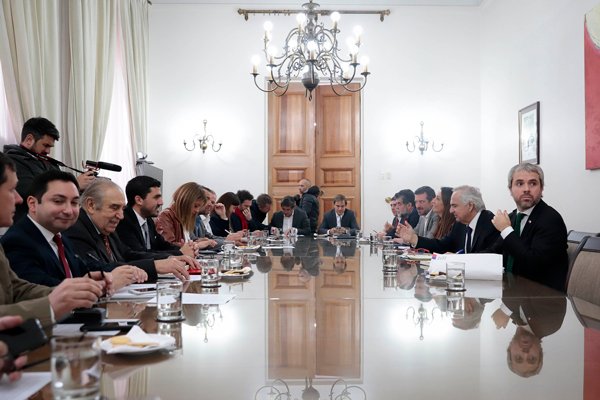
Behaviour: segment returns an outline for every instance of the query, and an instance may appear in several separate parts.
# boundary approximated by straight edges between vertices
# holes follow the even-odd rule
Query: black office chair
[[[582,240],[575,254],[574,261],[570,267],[567,279],[568,284],[567,289],[568,294],[594,304],[600,305],[600,237],[591,237],[587,236]]]

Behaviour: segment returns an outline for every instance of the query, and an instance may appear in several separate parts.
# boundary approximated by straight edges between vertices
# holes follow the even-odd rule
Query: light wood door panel
[[[299,82],[291,85],[286,95],[280,97],[270,94],[268,102],[269,184],[268,192],[274,198],[272,213],[280,209],[279,203],[285,195],[297,195],[297,184],[300,179],[307,178],[324,191],[324,195],[320,200],[320,222],[324,213],[333,207],[332,199],[338,194],[344,194],[348,199],[348,207],[355,211],[360,225],[361,191],[360,166],[361,162],[360,103],[360,94],[348,92],[341,96],[336,95],[328,85],[316,87],[313,101],[308,101],[303,87]]]
[[[360,121],[360,97],[358,93],[347,92],[340,96],[336,95],[329,86],[324,86],[317,92],[316,99],[318,106],[316,112],[316,159],[315,171],[317,183],[325,193],[321,200],[323,213],[333,208],[333,198],[338,194],[344,194],[348,200],[348,208],[355,211],[359,225],[361,216],[360,208],[360,190],[361,186],[360,171],[361,148]]]

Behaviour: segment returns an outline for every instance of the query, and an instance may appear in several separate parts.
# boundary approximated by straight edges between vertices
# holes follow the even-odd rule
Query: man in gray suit
[[[415,205],[420,217],[419,221],[415,229],[417,235],[429,238],[433,238],[433,234],[438,224],[439,216],[432,211],[432,201],[435,197],[435,192],[430,186],[423,186],[415,190]]]

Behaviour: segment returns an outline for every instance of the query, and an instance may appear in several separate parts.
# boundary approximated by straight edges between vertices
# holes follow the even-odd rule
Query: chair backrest
[[[589,237],[600,236],[600,233],[594,233],[571,230],[568,232],[567,243],[568,263],[568,267],[567,282],[568,282],[577,250],[581,242],[584,238]]]
[[[600,330],[600,305],[596,305],[583,300],[576,297],[570,297],[571,303],[574,311],[581,324],[585,327]]]
[[[568,284],[567,291],[569,295],[574,296],[594,304],[600,305],[600,237],[588,237],[583,239],[578,248],[575,257],[568,279]]]

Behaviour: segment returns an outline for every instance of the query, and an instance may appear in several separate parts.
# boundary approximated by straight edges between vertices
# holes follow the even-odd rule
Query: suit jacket
[[[182,254],[178,247],[166,241],[163,236],[157,232],[156,227],[152,218],[146,218],[149,233],[151,249],[147,250],[141,226],[139,225],[136,213],[129,205],[124,211],[124,218],[118,225],[116,230],[122,242],[133,250],[141,252],[151,252],[157,254],[153,259],[166,258],[171,255],[180,255]]]
[[[29,217],[25,217],[11,227],[8,231],[0,240],[13,270],[20,278],[33,283],[49,286],[55,286],[61,283],[66,277],[63,265],[42,233],[34,224]],[[89,267],[76,255],[69,239],[63,235],[63,242],[65,249],[65,255],[73,277],[82,277],[90,269],[98,269],[97,265]]]
[[[250,209],[252,216],[253,230],[265,230],[269,227],[263,223],[267,217],[267,213],[262,212],[259,208],[256,200],[252,200],[252,203]]]
[[[341,226],[350,230],[350,235],[355,235],[357,230],[361,230],[357,222],[355,214],[351,209],[345,209],[344,213],[341,219]],[[335,209],[333,209],[324,214],[323,220],[319,228],[318,233],[321,234],[326,234],[328,230],[337,226],[337,221],[336,216]]]
[[[493,247],[494,252],[503,254],[503,259],[505,266],[509,255],[514,259],[512,272],[564,292],[566,285],[566,278],[568,270],[567,239],[567,230],[564,222],[560,214],[541,199],[529,216],[520,236],[513,232],[508,235],[505,239],[499,238]],[[509,215],[513,224],[516,216],[516,210]]]
[[[502,297],[502,302],[512,311],[511,318],[517,325],[527,323],[535,336],[541,339],[554,333],[559,330],[562,325],[566,312],[566,297],[544,297],[540,298],[534,297],[524,297],[506,298]],[[521,317],[521,312],[525,315],[525,320]]]
[[[412,228],[416,228],[420,220],[420,217],[415,207],[407,216],[402,216],[398,222],[398,217],[394,217],[392,224],[392,228],[386,232],[386,236],[396,237],[396,230],[399,221],[403,225],[404,225],[407,220]]]
[[[50,305],[48,297],[52,289],[46,286],[34,284],[21,279],[17,276],[11,268],[0,244],[0,316],[15,315],[21,316],[25,319],[32,318],[39,318],[43,326],[52,324]]]
[[[429,238],[433,238],[433,234],[437,226],[439,220],[439,216],[431,210],[430,211],[427,216],[421,216],[417,225],[414,229],[418,236],[423,236]]]
[[[462,223],[456,222],[448,235],[440,239],[418,237],[417,247],[426,249],[430,251],[440,253],[451,252],[455,253],[460,250],[464,250],[467,231],[467,225]],[[482,210],[475,229],[472,235],[472,248],[471,253],[487,253],[494,252],[492,248],[499,237],[499,233],[494,226],[491,221],[494,216],[493,213],[487,210]]]
[[[74,249],[77,255],[88,264],[92,265],[100,263],[105,264],[110,268],[114,269],[118,266],[128,264],[136,266],[147,272],[149,281],[156,281],[157,277],[156,269],[154,264],[153,253],[141,252],[133,250],[123,243],[116,232],[109,235],[108,238],[113,255],[116,260],[114,262],[108,254],[102,238],[93,223],[90,219],[85,210],[80,210],[80,214],[76,223],[64,233],[72,241]]]
[[[300,208],[305,211],[309,219],[310,227],[313,233],[317,232],[317,227],[319,215],[319,203],[317,199],[314,195],[308,193],[304,193],[300,201]]]
[[[292,226],[298,229],[298,234],[308,236],[312,234],[310,229],[310,225],[307,214],[303,210],[298,207],[295,207],[293,213]],[[269,227],[276,227],[282,229],[283,225],[284,215],[282,211],[279,211],[273,214]]]

